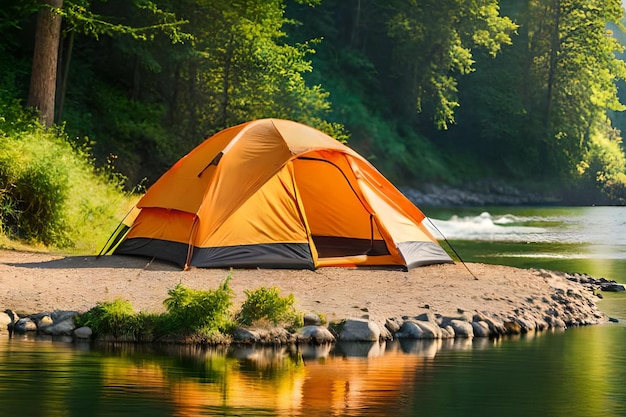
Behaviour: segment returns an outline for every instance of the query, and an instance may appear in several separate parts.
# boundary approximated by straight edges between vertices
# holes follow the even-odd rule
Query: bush
[[[96,336],[112,335],[116,338],[123,337],[136,338],[139,332],[140,326],[140,322],[131,305],[127,300],[117,299],[112,302],[105,302],[99,303],[93,308],[76,318],[76,322],[77,326],[89,326]]]
[[[196,290],[184,287],[180,282],[174,289],[168,291],[169,297],[164,301],[167,311],[165,320],[166,324],[166,330],[190,333],[198,333],[208,337],[218,332],[224,332],[230,330],[233,325],[230,310],[232,303],[233,291],[227,286],[231,278],[230,273],[217,290]]]
[[[237,317],[237,321],[244,325],[252,325],[261,321],[268,321],[275,325],[282,324],[293,327],[299,327],[303,325],[303,315],[295,309],[293,305],[295,301],[293,293],[286,297],[281,297],[279,288],[274,287],[270,288],[262,287],[253,291],[246,290],[245,293],[247,297],[242,305],[241,310]]]
[[[0,230],[5,237],[30,244],[42,244],[55,248],[71,249],[81,253],[98,253],[132,203],[132,197],[122,192],[121,185],[125,178],[112,173],[111,168],[95,169],[88,146],[79,148],[72,145],[61,127],[45,131],[32,115],[20,110],[19,103],[5,103],[0,99]],[[9,110],[10,119],[1,113]]]

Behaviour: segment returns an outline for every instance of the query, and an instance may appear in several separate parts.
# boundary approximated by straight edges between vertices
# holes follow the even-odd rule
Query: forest
[[[55,244],[71,238],[61,232],[69,222],[56,214],[72,193],[59,177],[75,182],[67,166],[83,166],[82,178],[131,194],[146,188],[182,156],[216,131],[253,119],[269,117],[290,119],[316,127],[357,150],[396,184],[418,188],[426,184],[447,184],[459,187],[482,180],[497,181],[524,189],[549,193],[570,204],[626,204],[626,159],[621,130],[626,128],[624,81],[624,11],[619,0],[233,0],[0,0],[0,170],[0,224],[3,234]],[[101,213],[101,203],[76,203]],[[42,194],[57,196],[41,202]],[[46,229],[57,223],[56,232]]]

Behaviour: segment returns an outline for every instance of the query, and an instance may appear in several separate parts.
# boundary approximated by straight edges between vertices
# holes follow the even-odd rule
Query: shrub
[[[127,300],[117,299],[115,301],[98,303],[96,306],[85,313],[77,317],[76,322],[77,326],[89,326],[97,337],[110,334],[117,338],[124,337],[135,338],[139,332],[140,322],[131,305]]]
[[[163,302],[167,309],[166,320],[166,327],[170,330],[180,331],[190,333],[198,332],[208,335],[217,332],[229,331],[233,324],[230,312],[232,304],[233,291],[229,288],[228,283],[231,278],[230,273],[217,290],[196,290],[188,288],[179,283],[174,289],[168,291],[169,297]]]
[[[303,315],[295,309],[293,305],[295,301],[293,293],[286,297],[281,297],[279,288],[274,287],[270,288],[262,287],[254,291],[246,290],[245,293],[247,298],[242,305],[241,310],[237,317],[237,321],[244,325],[251,325],[265,320],[274,324],[274,325],[283,324],[294,327],[300,327],[303,323]]]

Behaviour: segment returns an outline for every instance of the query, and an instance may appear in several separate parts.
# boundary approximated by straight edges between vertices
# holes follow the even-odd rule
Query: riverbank
[[[234,270],[229,285],[235,293],[234,304],[239,307],[245,298],[245,290],[276,286],[283,295],[294,294],[296,307],[303,312],[323,315],[329,323],[341,323],[348,319],[379,324],[382,338],[390,327],[397,327],[394,332],[403,331],[400,327],[411,319],[435,322],[445,329],[445,321],[458,320],[472,324],[484,321],[483,327],[502,327],[502,332],[521,332],[568,326],[604,323],[609,318],[596,307],[597,296],[585,284],[559,273],[486,264],[449,264],[421,267],[410,271],[348,268],[322,268],[316,271],[300,270]],[[0,310],[11,309],[21,316],[44,312],[67,311],[85,312],[100,302],[127,299],[138,312],[157,313],[165,311],[163,300],[168,296],[167,291],[180,283],[193,289],[216,289],[224,280],[230,271],[209,269],[182,271],[177,267],[160,261],[121,256],[91,257],[0,250]]]

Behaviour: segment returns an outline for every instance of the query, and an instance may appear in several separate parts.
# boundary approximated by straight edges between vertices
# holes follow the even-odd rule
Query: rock
[[[334,336],[326,327],[309,325],[302,328],[298,330],[298,339],[305,342],[309,342],[317,344],[330,343],[336,340]]]
[[[419,321],[420,321],[433,323],[438,325],[441,324],[441,319],[435,313],[431,312],[426,312],[428,313],[423,313],[415,317]]]
[[[415,320],[410,320],[404,323],[407,324],[413,324],[419,329],[416,333],[418,339],[442,339],[442,330],[436,322],[429,321]]]
[[[333,327],[337,335],[337,339],[343,341],[352,341],[356,342],[373,341],[379,341],[381,332],[379,327],[376,323],[363,319],[347,319],[334,326]]]
[[[89,339],[92,335],[93,333],[91,328],[86,326],[76,328],[73,333],[74,337],[78,339]]]
[[[1,312],[0,313],[0,332],[7,330],[8,328],[7,326],[11,323],[11,319],[8,314],[3,311]],[[16,319],[20,319],[17,316]]]
[[[516,317],[512,319],[519,324],[521,332],[526,333],[537,330],[536,329],[536,324],[534,320],[532,318],[528,317]]]
[[[244,343],[254,343],[260,340],[260,336],[259,333],[253,330],[244,328],[243,327],[239,327],[233,331],[232,336],[234,341]]]
[[[451,325],[447,325],[444,327],[442,327],[442,339],[451,339],[455,338],[455,332]]]
[[[76,311],[72,311],[58,310],[56,311],[52,312],[51,317],[54,322],[61,322],[66,320],[70,318],[74,318],[80,314]]]
[[[260,328],[252,330],[257,333],[259,337],[258,342],[273,344],[286,344],[294,340],[294,336],[286,329],[282,327],[272,327],[268,328]]]
[[[522,328],[520,324],[517,321],[513,320],[508,320],[503,323],[507,333],[510,334],[518,334],[522,333]]]
[[[394,332],[393,334],[386,326],[386,321],[384,322],[376,320],[375,322],[380,330],[380,341],[384,341],[393,340],[394,336]]]
[[[73,318],[69,318],[62,321],[45,327],[39,330],[43,332],[43,333],[48,334],[55,336],[59,336],[63,335],[67,336],[71,336],[76,326],[75,326]]]
[[[489,325],[484,321],[474,321],[470,323],[472,327],[473,331],[475,337],[488,337],[490,336],[490,332]]]
[[[623,284],[611,283],[604,283],[600,285],[600,287],[602,291],[613,292],[621,292],[626,290],[625,286]]]
[[[33,322],[31,318],[27,317],[25,318],[20,318],[15,324],[14,328],[14,332],[18,334],[24,334],[31,331],[37,331],[37,327],[35,322]]]
[[[485,317],[484,320],[486,322],[489,327],[490,335],[493,336],[498,335],[502,335],[506,334],[506,329],[504,325],[503,321],[495,317]]]
[[[396,334],[400,329],[404,321],[401,317],[392,317],[385,320],[385,326],[389,331],[392,335]]]
[[[35,320],[37,327],[39,331],[43,331],[54,324],[54,322],[50,316],[49,315],[45,315],[36,320],[31,315],[31,319]]]
[[[320,326],[322,323],[322,321],[318,314],[312,313],[308,313],[304,315],[304,326]]]
[[[427,321],[429,322],[419,321],[418,320],[418,324],[426,334],[433,337],[428,338],[439,339],[443,338],[443,333],[442,329],[437,322]]]
[[[473,327],[469,322],[456,319],[449,320],[449,324],[454,331],[456,337],[463,338],[473,338],[474,336]]]

